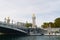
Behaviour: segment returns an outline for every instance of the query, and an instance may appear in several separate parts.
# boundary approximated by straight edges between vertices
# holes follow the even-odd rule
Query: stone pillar
[[[49,24],[48,30],[49,36],[51,33],[51,24]]]
[[[35,20],[36,18],[34,13],[32,16],[32,28],[35,28],[36,22],[35,24]]]

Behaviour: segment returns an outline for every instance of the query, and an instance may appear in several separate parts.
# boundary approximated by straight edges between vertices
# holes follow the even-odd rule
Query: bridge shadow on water
[[[0,40],[16,40],[21,37],[25,37],[25,36],[13,35],[0,35]]]
[[[25,36],[13,35],[0,35],[0,40],[36,40],[36,36]]]

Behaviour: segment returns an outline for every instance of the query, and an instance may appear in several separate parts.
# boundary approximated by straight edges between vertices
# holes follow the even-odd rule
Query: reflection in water
[[[4,36],[0,36],[0,40],[36,40],[36,36],[12,36],[8,35],[10,36],[4,35],[6,36],[2,35]]]
[[[17,36],[10,36],[6,35],[4,36],[3,34],[1,37],[0,35],[0,40],[15,40],[15,39],[19,37]]]
[[[36,36],[26,36],[28,37],[24,36],[26,37],[20,37],[16,40],[20,40],[18,39],[23,40],[36,40]]]
[[[60,36],[0,36],[0,40],[60,40]]]

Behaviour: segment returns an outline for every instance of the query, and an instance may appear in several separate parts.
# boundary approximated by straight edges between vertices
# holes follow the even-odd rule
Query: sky
[[[18,22],[25,22],[23,23],[27,22],[25,21],[32,22],[32,14],[34,13],[36,17],[36,23],[39,27],[40,26],[45,22],[54,22],[55,19],[59,17],[60,17],[60,0],[0,0],[0,21],[4,21],[5,16],[6,17],[10,17],[11,20],[14,20],[14,22],[20,21]]]

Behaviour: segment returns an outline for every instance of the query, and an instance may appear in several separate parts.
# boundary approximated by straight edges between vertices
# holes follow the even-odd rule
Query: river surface
[[[0,36],[0,40],[60,40],[60,36]]]

